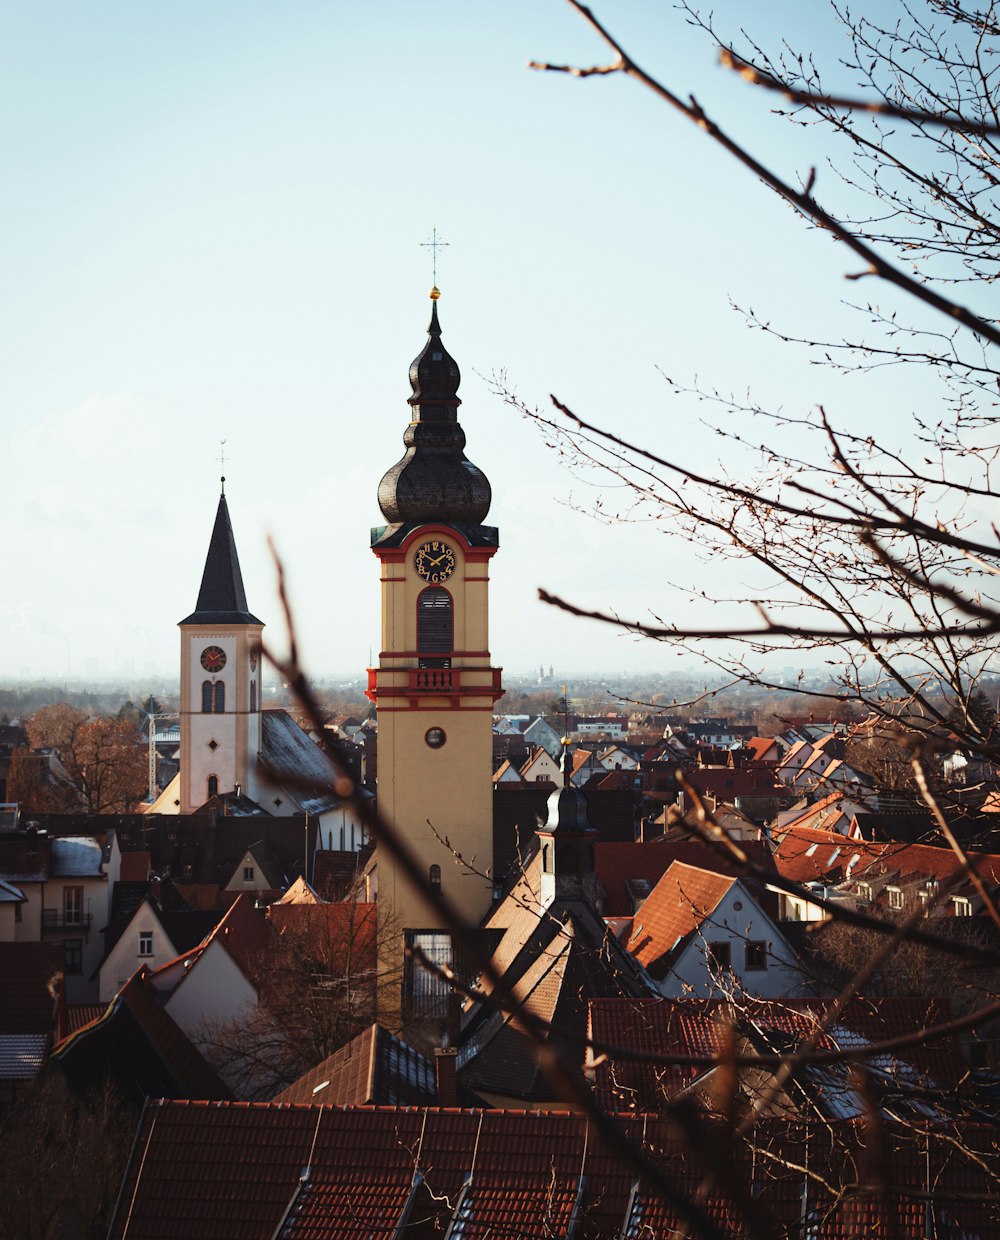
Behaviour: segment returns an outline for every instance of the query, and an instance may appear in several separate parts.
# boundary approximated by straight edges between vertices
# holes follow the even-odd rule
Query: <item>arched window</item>
[[[432,893],[441,894],[441,866],[434,864],[429,867],[429,885]]]
[[[219,680],[214,687],[214,707],[215,713],[223,713],[225,709],[225,683]]]
[[[449,667],[453,641],[453,601],[449,592],[441,587],[431,587],[422,591],[417,601],[417,639],[418,661],[420,667]]]
[[[202,713],[211,713],[212,709],[212,683],[209,681],[204,681],[202,687]]]
[[[250,710],[252,714],[257,711],[257,688],[255,680],[250,686]]]
[[[208,777],[207,786],[208,798],[212,798],[218,794],[218,779],[216,775],[211,775]]]

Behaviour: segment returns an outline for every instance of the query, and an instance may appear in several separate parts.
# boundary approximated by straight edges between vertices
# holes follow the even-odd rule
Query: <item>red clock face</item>
[[[217,646],[210,646],[204,649],[200,657],[200,661],[203,668],[208,672],[213,674],[222,670],[226,663],[226,655],[224,651]]]

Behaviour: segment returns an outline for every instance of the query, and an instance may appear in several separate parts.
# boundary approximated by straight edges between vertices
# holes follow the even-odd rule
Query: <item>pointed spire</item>
[[[195,611],[179,623],[184,624],[262,624],[260,620],[248,611],[244,586],[224,489],[224,480]]]

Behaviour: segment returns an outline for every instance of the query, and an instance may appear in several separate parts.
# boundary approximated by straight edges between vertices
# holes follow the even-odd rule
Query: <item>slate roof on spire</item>
[[[179,624],[263,624],[248,609],[242,576],[225,494],[220,499],[195,611],[182,620]]]

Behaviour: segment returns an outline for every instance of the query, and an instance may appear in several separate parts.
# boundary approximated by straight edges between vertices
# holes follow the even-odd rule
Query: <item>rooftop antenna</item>
[[[431,236],[427,241],[420,243],[422,248],[429,248],[432,253],[432,285],[431,298],[435,300],[440,296],[436,282],[436,269],[437,249],[443,247],[449,246],[451,244],[439,239],[436,229],[434,226]]]

